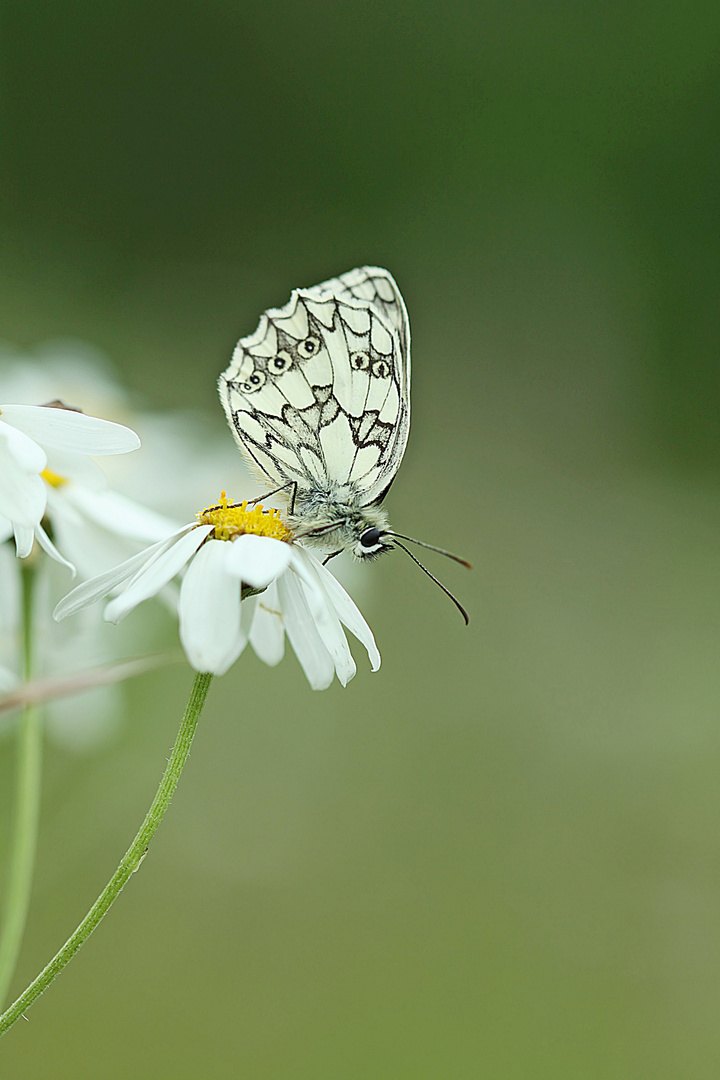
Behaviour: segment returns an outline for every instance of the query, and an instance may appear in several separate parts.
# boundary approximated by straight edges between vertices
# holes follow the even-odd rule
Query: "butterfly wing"
[[[405,305],[391,276],[384,270],[363,267],[307,290],[295,290],[286,306],[265,312],[254,334],[239,341],[229,367],[219,380],[220,396],[237,441],[261,476],[278,485],[293,482],[301,489],[339,487],[364,506],[380,498],[398,470],[409,430],[409,327]]]
[[[367,301],[380,311],[397,332],[400,340],[400,364],[401,386],[405,395],[409,400],[410,368],[410,331],[408,315],[404,301],[392,276],[387,270],[377,267],[364,267],[354,269],[307,290],[308,294],[326,294],[334,295],[341,300],[355,299]]]

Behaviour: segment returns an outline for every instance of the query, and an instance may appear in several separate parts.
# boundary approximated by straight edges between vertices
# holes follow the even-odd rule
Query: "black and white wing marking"
[[[342,300],[353,298],[368,301],[381,312],[398,333],[400,340],[401,352],[404,362],[401,366],[401,374],[405,374],[405,382],[402,387],[409,400],[410,378],[410,331],[408,315],[404,301],[392,276],[387,270],[377,267],[364,267],[354,269],[307,290],[308,293],[321,295],[328,293]]]
[[[230,365],[219,381],[220,396],[233,432],[254,468],[275,485],[295,482],[301,490],[339,488],[362,505],[373,503],[385,492],[399,467],[409,430],[409,327],[404,303],[391,276],[384,270],[369,268],[354,271],[310,289],[294,291],[285,307],[264,312],[256,332],[238,342]]]

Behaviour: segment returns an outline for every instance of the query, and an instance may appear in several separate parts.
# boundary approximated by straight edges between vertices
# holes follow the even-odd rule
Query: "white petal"
[[[124,591],[106,606],[103,617],[108,621],[117,623],[143,601],[155,595],[182,570],[200,546],[214,526],[197,526],[173,541],[168,548],[150,561],[138,572]]]
[[[44,406],[14,405],[2,405],[0,409],[1,414],[8,423],[43,446],[92,455],[101,455],[125,453],[137,449],[141,443],[135,432],[125,426],[69,410]]]
[[[124,538],[115,536],[86,519],[77,524],[75,514],[66,500],[59,508],[55,506],[50,508],[51,493],[49,491],[48,512],[53,528],[53,538],[56,545],[70,561],[75,564],[83,581],[94,577],[121,564],[138,548],[129,544]]]
[[[32,550],[34,542],[34,532],[32,528],[20,525],[14,525],[13,529],[16,547],[16,553],[18,558],[25,558],[29,556]]]
[[[61,620],[107,595],[115,588],[127,581],[149,562],[157,557],[188,531],[194,529],[195,525],[187,525],[175,535],[148,548],[115,567],[79,585],[60,601],[53,612],[54,619]]]
[[[141,568],[119,596],[110,601],[104,612],[104,618],[109,622],[118,622],[145,600],[155,595],[185,567],[212,529],[213,525],[200,525],[176,539]]]
[[[228,572],[234,575],[253,588],[264,588],[284,571],[290,563],[292,552],[290,544],[272,538],[246,534],[227,544],[225,555],[225,561]]]
[[[42,524],[38,524],[35,529],[35,535],[42,549],[55,560],[69,569],[72,573],[74,578],[77,572],[75,566],[63,557],[53,543],[43,528]]]
[[[340,620],[346,627],[366,648],[373,671],[379,670],[381,659],[372,631],[354,602],[344,588],[327,568],[306,549],[302,549],[303,553],[314,568],[327,593]]]
[[[47,486],[47,502],[46,515],[51,519],[54,530],[60,521],[77,529],[87,528],[87,518],[73,506],[68,498],[68,491],[74,486],[69,484],[57,488],[50,485]]]
[[[0,419],[0,439],[5,445],[12,456],[20,467],[27,471],[38,473],[42,472],[47,464],[47,458],[43,449],[34,441],[13,426]],[[6,411],[4,406],[0,411],[0,415],[5,415]]]
[[[250,626],[249,641],[256,654],[262,661],[270,666],[275,666],[283,659],[285,633],[276,582],[272,582],[263,594],[245,601],[246,606],[254,599],[255,607]]]
[[[69,502],[79,509],[90,519],[115,534],[143,541],[155,541],[176,533],[178,529],[177,523],[113,491],[92,491],[74,484],[68,484],[59,490]]]
[[[196,671],[223,675],[239,656],[248,639],[241,626],[240,580],[228,573],[225,564],[224,540],[207,542],[199,551],[189,565],[181,587],[179,607],[180,637],[189,661]]]
[[[105,491],[108,487],[108,482],[104,472],[96,462],[85,454],[50,448],[48,452],[48,469],[63,478],[86,489],[93,491]]]
[[[283,613],[283,620],[289,640],[312,688],[317,690],[329,687],[332,682],[334,674],[334,664],[332,658],[325,647],[315,625],[299,581],[293,573],[286,573],[278,580],[278,591]]]
[[[0,516],[0,545],[13,536],[13,529],[11,521],[7,518],[1,515]]]
[[[317,629],[328,651],[333,659],[337,676],[344,687],[356,674],[356,667],[339,620],[331,603],[317,575],[313,573],[310,581],[303,580],[303,590]]]
[[[0,440],[0,513],[11,520],[31,529],[40,521],[45,511],[46,503],[46,486],[38,474],[27,470],[20,466],[9,451],[6,443]]]

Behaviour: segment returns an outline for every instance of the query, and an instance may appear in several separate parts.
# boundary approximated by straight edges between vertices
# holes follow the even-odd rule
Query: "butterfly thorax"
[[[330,550],[350,550],[359,559],[373,558],[391,547],[381,536],[388,528],[387,512],[378,504],[361,506],[358,493],[351,485],[314,486],[298,491],[294,502],[294,513],[289,516],[288,523],[298,539],[308,544]]]

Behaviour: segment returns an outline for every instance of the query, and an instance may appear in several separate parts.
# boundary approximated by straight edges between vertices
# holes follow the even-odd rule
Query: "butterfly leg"
[[[292,487],[292,493],[290,499],[289,513],[294,515],[294,508],[298,485],[296,481],[289,481],[289,482],[265,494],[254,499],[248,500],[248,505],[253,505],[259,502],[267,499],[278,493],[285,491]]]
[[[328,562],[333,558],[342,553],[342,549],[337,550],[331,553],[323,559],[323,565],[327,565]]]

